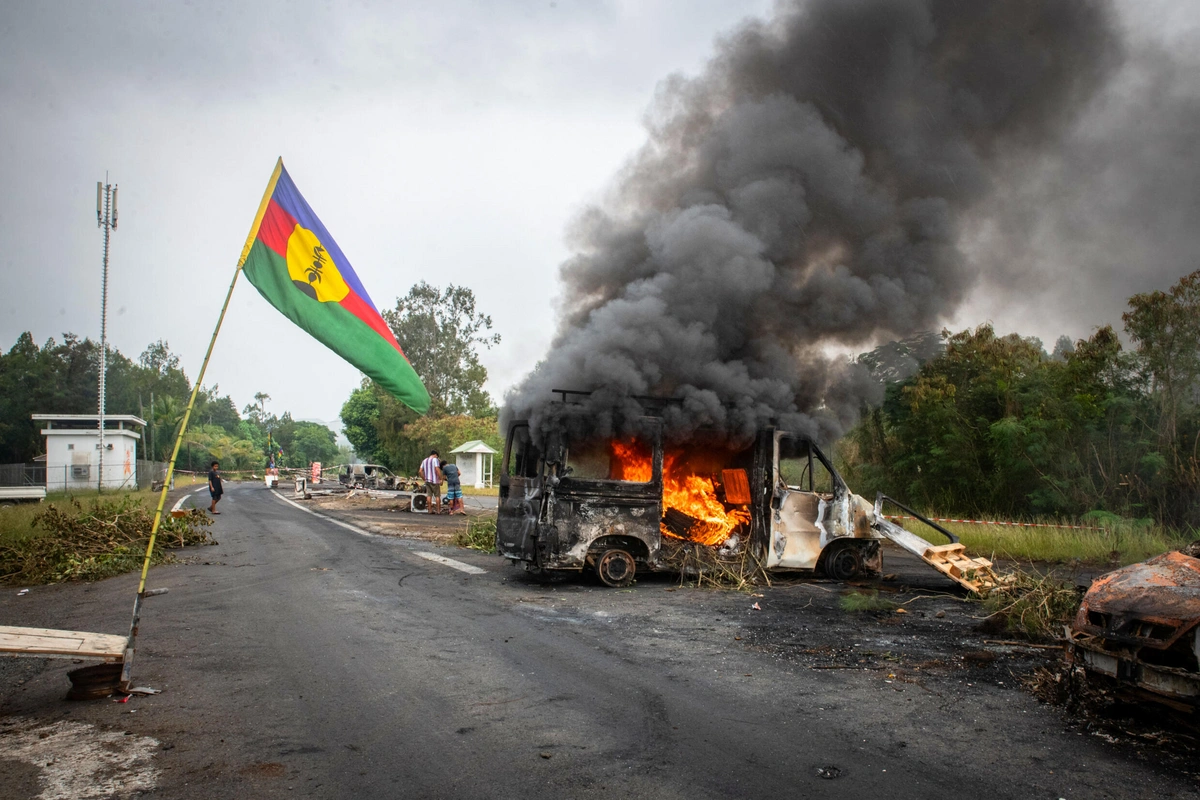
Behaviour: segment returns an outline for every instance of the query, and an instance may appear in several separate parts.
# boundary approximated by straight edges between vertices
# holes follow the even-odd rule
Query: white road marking
[[[179,498],[172,508],[172,512],[181,510],[183,502],[193,496],[200,494],[202,490],[201,488]]]
[[[426,559],[452,568],[470,574],[485,574],[486,570],[466,563],[428,552],[422,551],[415,551],[414,554]]]
[[[271,492],[272,495],[281,501],[295,508],[324,520],[332,524],[366,537],[373,537],[375,535],[359,527],[333,518],[303,506],[285,497],[277,492]]]
[[[39,770],[38,782],[41,790],[37,800],[89,800],[149,791],[154,789],[160,773],[152,757],[161,744],[152,738],[99,729],[92,724],[66,721],[44,724],[36,721],[17,719],[15,725],[5,728],[0,751],[0,757],[26,762]]]
[[[299,510],[317,517],[330,523],[366,537],[373,537],[377,535],[359,527],[336,519],[303,506],[273,491],[273,495],[283,502]],[[414,551],[414,554],[423,558],[469,574],[486,574],[487,570],[466,563],[425,551]]]

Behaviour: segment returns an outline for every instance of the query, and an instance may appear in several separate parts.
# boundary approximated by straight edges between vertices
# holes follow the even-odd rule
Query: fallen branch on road
[[[153,513],[133,498],[125,497],[118,500],[95,499],[86,508],[73,498],[68,504],[50,505],[33,519],[33,527],[44,531],[43,535],[29,537],[0,547],[0,582],[19,585],[47,584],[78,580],[97,580],[139,568],[150,536]],[[207,529],[213,520],[202,511],[193,509],[179,518],[164,516],[159,529],[163,534],[156,544],[152,564],[170,560],[163,543],[182,546],[215,544]]]

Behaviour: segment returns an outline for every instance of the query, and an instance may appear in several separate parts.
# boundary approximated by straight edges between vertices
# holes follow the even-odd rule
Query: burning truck
[[[612,438],[573,436],[566,430],[534,431],[526,419],[509,422],[500,477],[496,546],[498,554],[533,571],[558,572],[593,570],[604,585],[627,587],[639,572],[676,571],[712,560],[750,558],[767,571],[817,571],[841,580],[882,573],[882,540],[891,540],[969,590],[977,593],[997,584],[988,560],[968,557],[954,535],[908,508],[896,504],[950,540],[937,546],[883,517],[883,502],[895,502],[881,495],[874,504],[851,492],[827,456],[808,436],[773,427],[762,427],[749,443],[731,443],[727,437],[701,430],[682,441],[665,441],[661,418],[646,415],[635,422],[633,434]]]

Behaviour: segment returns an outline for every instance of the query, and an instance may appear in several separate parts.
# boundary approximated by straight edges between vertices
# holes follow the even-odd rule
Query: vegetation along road
[[[789,582],[748,594],[684,588],[669,578],[651,577],[622,592],[585,579],[542,584],[481,553],[402,538],[367,535],[306,511],[256,484],[234,484],[212,529],[220,545],[180,552],[181,562],[154,568],[149,585],[171,591],[146,603],[135,682],[164,690],[157,696],[72,703],[63,700],[69,662],[16,659],[0,661],[0,780],[5,798],[123,796],[137,791],[163,798],[626,797],[962,797],[966,786],[996,798],[1196,797],[1195,784],[1184,772],[1138,756],[1141,747],[1087,734],[1019,688],[1014,678],[1039,651],[991,646],[975,629],[977,610],[934,573],[889,551],[887,570],[897,577],[876,587],[893,598],[884,611],[855,612],[838,599],[851,587],[826,581]],[[102,581],[4,592],[0,614],[10,624],[121,632],[127,621],[136,575]]]

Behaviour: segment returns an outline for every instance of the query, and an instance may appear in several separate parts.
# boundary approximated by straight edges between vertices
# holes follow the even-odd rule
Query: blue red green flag
[[[277,162],[238,265],[263,297],[297,325],[348,361],[413,410],[425,414],[430,404],[429,394],[342,251],[293,183],[281,160]]]

